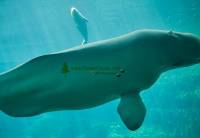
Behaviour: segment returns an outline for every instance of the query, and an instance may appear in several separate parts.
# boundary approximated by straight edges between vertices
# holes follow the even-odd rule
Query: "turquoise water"
[[[58,0],[0,0],[0,72],[5,71],[23,62],[38,56],[62,50],[78,45],[82,42],[81,36],[75,27],[69,11],[70,7],[74,6],[82,12],[88,18],[89,42],[110,38],[136,30],[146,28],[172,30],[184,32],[191,32],[200,35],[200,1],[196,0],[170,0],[166,1],[160,0]],[[95,108],[79,111],[63,111],[47,113],[37,116],[29,118],[12,118],[0,112],[0,138],[172,138],[176,137],[191,138],[200,138],[200,65],[196,65],[191,67],[173,70],[164,73],[152,88],[142,92],[142,97],[147,109],[147,115],[141,128],[134,132],[128,130],[121,121],[116,111],[119,100]]]

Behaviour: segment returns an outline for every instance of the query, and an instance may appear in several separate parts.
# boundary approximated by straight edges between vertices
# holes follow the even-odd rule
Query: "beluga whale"
[[[50,112],[60,110],[77,110],[95,107],[117,99],[121,99],[117,109],[119,115],[127,128],[133,131],[139,128],[142,124],[144,120],[146,112],[145,106],[140,96],[140,92],[149,88],[153,85],[162,73],[172,69],[189,66],[200,63],[200,38],[194,34],[160,30],[146,30],[139,30],[115,38],[86,44],[88,46],[78,46],[55,53],[40,56],[18,66],[0,75],[0,110],[10,116],[17,117],[29,117],[41,114],[46,112]]]
[[[75,23],[78,30],[81,34],[83,37],[82,45],[86,44],[87,42],[88,44],[88,31],[87,27],[88,19],[85,17],[83,15],[79,10],[74,7],[72,7],[71,10],[71,15]]]

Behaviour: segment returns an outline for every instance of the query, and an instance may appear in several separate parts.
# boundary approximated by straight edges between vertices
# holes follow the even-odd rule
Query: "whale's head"
[[[171,38],[172,36],[173,43],[169,44],[171,45],[170,48],[171,49],[168,53],[168,56],[171,56],[171,63],[170,63],[172,68],[182,67],[200,63],[200,39],[198,36],[188,33],[182,33],[174,32],[170,31],[169,34]]]
[[[78,10],[74,7],[71,7],[70,12],[71,12],[71,16],[72,15],[78,14]]]

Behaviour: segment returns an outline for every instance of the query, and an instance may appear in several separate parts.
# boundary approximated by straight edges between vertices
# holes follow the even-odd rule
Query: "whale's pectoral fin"
[[[138,129],[141,125],[143,123],[146,112],[146,110],[141,98],[139,94],[137,93],[135,94],[127,94],[122,96],[121,99],[120,103],[118,107],[118,112],[122,120],[127,127],[127,128],[131,130],[135,130]]]

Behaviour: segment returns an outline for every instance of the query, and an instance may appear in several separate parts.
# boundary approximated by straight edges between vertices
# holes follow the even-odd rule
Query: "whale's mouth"
[[[181,67],[190,66],[195,64],[199,64],[200,62],[200,58],[196,59],[193,59],[181,61],[176,62],[171,66],[176,67]]]
[[[199,64],[200,62],[200,58],[196,60],[196,64]]]

